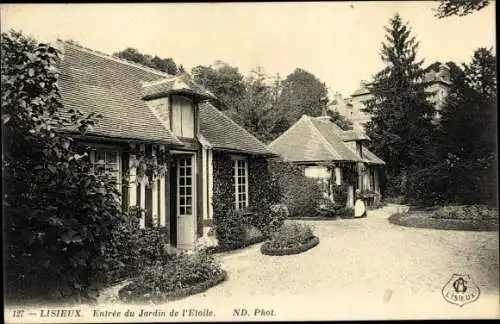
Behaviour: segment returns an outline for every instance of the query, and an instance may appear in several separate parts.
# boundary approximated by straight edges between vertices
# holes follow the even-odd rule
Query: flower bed
[[[199,293],[222,282],[226,279],[227,274],[214,259],[214,257],[205,251],[191,254],[181,253],[166,261],[159,261],[154,266],[145,267],[141,273],[128,284],[118,291],[118,295],[121,301],[128,302],[156,302],[179,298]]]
[[[389,222],[396,225],[417,228],[423,228],[443,230],[481,231],[498,231],[499,227],[497,223],[484,220],[466,219],[439,218],[433,217],[427,213],[421,213],[398,213],[389,217]]]
[[[290,222],[283,225],[280,229],[273,233],[270,240],[264,243],[261,247],[261,252],[266,255],[288,255],[300,253],[310,249],[319,244],[319,238],[314,235],[310,226],[294,222]]]

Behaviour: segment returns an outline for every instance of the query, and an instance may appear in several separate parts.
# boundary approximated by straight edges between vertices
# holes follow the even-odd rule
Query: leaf
[[[11,119],[11,115],[6,113],[7,114],[2,114],[2,120],[3,124],[5,124]]]

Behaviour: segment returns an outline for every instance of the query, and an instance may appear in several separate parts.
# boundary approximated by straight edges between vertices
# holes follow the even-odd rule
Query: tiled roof
[[[215,108],[212,104],[206,102],[200,103],[200,132],[204,139],[210,147],[223,150],[239,151],[239,152],[263,155],[275,155],[265,145],[242,127],[236,123],[222,112]]]
[[[78,109],[86,113],[96,112],[104,115],[90,135],[103,136],[114,138],[155,142],[170,144],[182,144],[151,110],[143,99],[173,93],[188,93],[193,97],[200,99],[214,98],[213,94],[193,82],[186,76],[175,77],[156,70],[67,43],[59,43],[58,47],[63,50],[62,60],[59,64],[60,74],[58,83],[65,109]],[[216,148],[255,154],[274,155],[264,144],[209,103],[200,103],[200,135],[206,145]]]
[[[363,146],[362,151],[364,162],[371,164],[383,165],[387,164],[367,148]]]
[[[322,128],[321,123],[317,123],[314,119],[304,114],[300,119],[279,137],[269,144],[270,150],[282,156],[286,161],[297,162],[334,161],[347,161],[356,162],[361,161],[342,141],[340,138],[333,138],[334,131],[332,127],[331,131]],[[320,130],[317,126],[320,126]]]
[[[282,156],[285,160],[293,162],[345,161],[348,162],[365,162],[375,164],[386,164],[366,148],[363,146],[363,160],[350,149],[344,142],[355,140],[365,140],[369,139],[366,135],[353,131],[344,131],[327,117],[318,117],[314,118],[304,114],[295,124],[269,145],[269,148],[274,152]]]
[[[132,139],[173,144],[182,144],[168,129],[167,130],[147,106],[142,97],[141,82],[161,79],[169,76],[169,75],[120,60],[73,45],[63,43],[58,46],[63,48],[62,60],[59,64],[60,74],[58,83],[65,109],[78,109],[86,113],[96,112],[102,114],[103,118],[99,119],[97,127],[88,134],[116,138]]]

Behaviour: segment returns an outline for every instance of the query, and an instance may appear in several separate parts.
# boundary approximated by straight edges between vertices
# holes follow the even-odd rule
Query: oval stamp
[[[461,307],[466,304],[471,303],[475,301],[479,298],[480,294],[480,290],[479,288],[472,279],[470,275],[466,274],[453,274],[451,278],[445,286],[443,287],[442,292],[444,299],[450,303],[455,304]]]

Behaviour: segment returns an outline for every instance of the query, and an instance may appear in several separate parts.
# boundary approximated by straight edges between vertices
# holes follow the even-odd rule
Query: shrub
[[[281,204],[277,204],[270,206],[266,209],[258,208],[252,208],[247,215],[245,222],[259,229],[264,236],[268,237],[274,232],[282,226],[285,220],[288,216],[288,210],[286,206]]]
[[[151,265],[158,261],[169,260],[170,256],[167,248],[168,244],[167,237],[166,228],[149,228],[139,229],[139,220],[141,216],[141,210],[137,207],[131,207],[128,216],[129,220],[125,223],[115,229],[113,233],[117,248],[115,258],[118,262],[107,271],[106,282],[112,283],[135,276],[145,266]]]
[[[114,266],[117,247],[112,235],[115,228],[127,221],[127,216],[121,212],[120,194],[110,177],[93,174],[91,163],[83,148],[76,146],[71,138],[59,131],[65,126],[84,133],[94,124],[94,114],[84,115],[80,111],[64,110],[57,84],[58,72],[55,66],[58,59],[58,51],[46,44],[39,44],[15,32],[1,34],[1,90],[3,150],[4,202],[6,291],[8,298],[25,297],[55,298],[69,300],[94,299],[97,292],[94,283],[102,280],[107,269]]]
[[[495,223],[498,223],[498,210],[488,206],[484,205],[462,205],[460,206],[445,206],[439,209],[434,211],[430,216],[431,218],[442,219],[464,220],[477,221],[483,221]]]
[[[343,207],[347,206],[348,192],[348,186],[346,182],[345,182],[340,185],[336,185],[332,186],[332,190],[333,202],[334,200],[336,206]]]
[[[282,196],[281,203],[285,205],[288,209],[290,216],[302,216],[307,217],[310,215],[316,215],[318,206],[320,201],[323,197],[322,191],[314,179],[310,179],[304,176],[303,171],[301,168],[287,162],[277,161],[273,161],[270,165],[273,173],[276,175]]]
[[[191,254],[183,253],[178,254],[166,261],[158,261],[152,265],[146,266],[134,280],[119,291],[120,298],[125,301],[143,300],[156,300],[182,290],[196,287],[196,286],[221,277],[224,273],[219,264],[213,256],[204,250]]]
[[[296,247],[301,245],[305,243],[309,240],[314,237],[314,235],[311,227],[308,225],[295,222],[291,222],[289,223],[285,223],[280,229],[273,233],[269,242],[269,247],[273,249],[288,249]]]
[[[236,247],[242,244],[244,239],[243,219],[242,215],[233,209],[229,209],[225,214],[225,216],[214,219],[214,228],[218,242],[218,245],[222,247]]]

